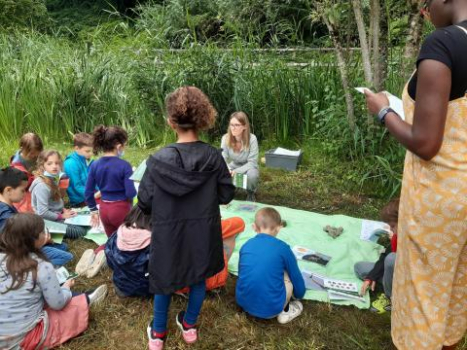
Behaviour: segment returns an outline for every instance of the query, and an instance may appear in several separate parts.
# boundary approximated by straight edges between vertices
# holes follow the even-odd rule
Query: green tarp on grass
[[[325,267],[312,262],[298,261],[300,268],[329,277],[357,283],[359,290],[362,283],[356,276],[354,272],[354,263],[361,261],[376,261],[382,248],[380,245],[360,239],[362,220],[342,215],[336,215],[330,216],[282,207],[273,206],[281,215],[282,219],[286,221],[286,227],[281,230],[278,237],[292,247],[297,245],[306,247],[332,257],[331,261]],[[268,205],[246,202],[234,201],[228,206],[221,206],[222,219],[237,216],[241,217],[246,223],[245,232],[237,236],[235,249],[229,262],[229,272],[238,275],[239,251],[243,244],[256,234],[252,228],[255,212],[260,208]],[[343,234],[335,240],[322,230],[326,225],[339,226],[344,228]],[[329,302],[326,292],[308,290],[304,299]],[[357,301],[337,301],[332,303],[340,305],[354,305],[359,308],[369,308],[370,304],[368,292],[364,303]],[[242,209],[246,205],[255,205],[258,207],[250,212]]]

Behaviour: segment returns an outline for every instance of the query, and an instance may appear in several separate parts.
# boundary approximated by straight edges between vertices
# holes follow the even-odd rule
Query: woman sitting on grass
[[[256,136],[250,132],[250,126],[248,116],[243,112],[236,112],[231,115],[227,133],[222,138],[221,145],[223,157],[227,163],[232,176],[236,174],[243,174],[247,176],[247,201],[256,201],[255,195],[259,180],[258,159],[259,150]]]
[[[28,213],[19,213],[7,220],[4,230],[0,238],[0,303],[1,307],[0,318],[0,349],[20,349],[29,350],[43,348],[53,348],[82,333],[88,327],[89,305],[102,301],[106,294],[107,288],[104,284],[91,293],[73,296],[70,290],[75,280],[68,280],[60,287],[54,268],[51,263],[47,261],[41,250],[47,240],[44,221],[37,215]]]

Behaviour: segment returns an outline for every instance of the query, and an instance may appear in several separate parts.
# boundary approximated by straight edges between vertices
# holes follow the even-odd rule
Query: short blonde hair
[[[270,229],[272,230],[282,226],[282,221],[281,217],[279,213],[276,209],[270,207],[266,207],[257,211],[255,218],[255,224],[258,228],[265,229]]]

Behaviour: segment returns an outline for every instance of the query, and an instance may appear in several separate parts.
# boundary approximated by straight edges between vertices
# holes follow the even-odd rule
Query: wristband
[[[383,107],[379,112],[377,116],[381,124],[385,125],[385,118],[387,114],[391,112],[397,114],[391,107],[387,106],[385,107]]]
[[[63,216],[62,213],[59,213],[57,219],[57,221],[59,221],[63,220]]]

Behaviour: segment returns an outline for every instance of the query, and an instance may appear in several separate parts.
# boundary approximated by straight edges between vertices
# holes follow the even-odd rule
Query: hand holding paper
[[[363,87],[354,88],[359,92],[365,94],[368,109],[370,113],[375,115],[379,113],[382,108],[389,106],[399,115],[402,120],[405,120],[405,117],[402,100],[399,98],[386,91],[375,93],[368,89]]]

